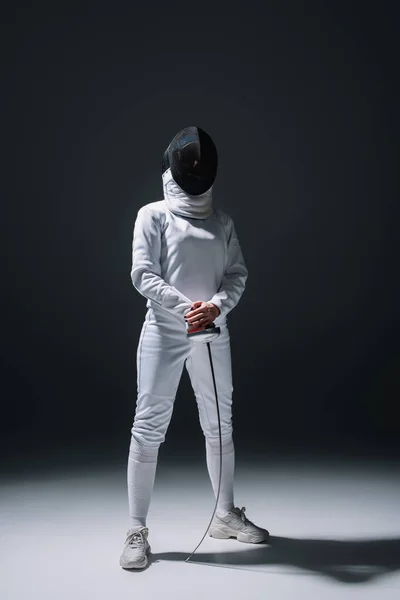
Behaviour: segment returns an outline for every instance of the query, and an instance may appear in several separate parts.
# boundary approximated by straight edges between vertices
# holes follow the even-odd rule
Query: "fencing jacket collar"
[[[202,195],[196,196],[192,196],[187,194],[177,185],[172,176],[170,168],[163,173],[163,186],[164,196],[168,209],[173,213],[180,216],[193,219],[206,219],[213,214],[212,199],[212,188]]]

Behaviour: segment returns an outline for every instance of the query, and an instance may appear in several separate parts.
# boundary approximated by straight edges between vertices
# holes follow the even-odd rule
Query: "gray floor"
[[[150,567],[141,573],[124,571],[117,564],[128,525],[124,467],[120,466],[67,470],[2,479],[0,490],[0,596],[2,600],[39,599],[118,599],[135,597],[193,599],[215,598],[244,599],[277,599],[302,598],[323,600],[355,598],[385,600],[400,597],[400,521],[399,517],[400,477],[398,470],[385,463],[349,462],[282,461],[238,465],[236,477],[236,503],[247,508],[248,517],[271,531],[270,545],[253,546],[230,540],[214,540],[207,537],[193,558],[191,564],[184,561],[203,536],[213,509],[211,490],[204,465],[189,467],[160,464],[148,524],[153,555]]]

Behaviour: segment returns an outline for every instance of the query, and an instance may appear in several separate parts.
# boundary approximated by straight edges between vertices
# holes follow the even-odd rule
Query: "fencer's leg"
[[[134,422],[132,427],[127,472],[128,493],[131,528],[145,527],[155,479],[159,446],[164,440],[172,414],[174,402],[189,345],[184,332],[176,331],[176,323],[160,323],[146,320],[143,326],[137,350],[137,378],[138,394]]]
[[[232,431],[232,395],[233,389],[229,330],[224,326],[219,337],[211,343],[211,350],[219,403],[221,424],[222,446],[222,474],[220,494],[217,509],[218,514],[223,514],[230,510],[234,507],[234,483],[235,455]],[[218,490],[220,465],[220,450],[218,422],[215,394],[208,351],[206,344],[197,343],[191,345],[191,352],[186,362],[187,368],[195,394],[198,407],[200,423],[205,437],[207,467],[215,496]]]
[[[222,437],[222,473],[220,494],[217,507],[217,514],[224,514],[234,507],[234,480],[235,458],[234,445],[232,435],[227,438]],[[220,452],[219,439],[211,438],[206,438],[206,462],[215,497],[217,496],[219,480],[220,460]]]
[[[132,435],[129,451],[127,474],[128,494],[129,503],[130,523],[131,528],[135,528],[146,527],[146,521],[155,479],[158,454],[158,448],[148,447],[138,444]]]

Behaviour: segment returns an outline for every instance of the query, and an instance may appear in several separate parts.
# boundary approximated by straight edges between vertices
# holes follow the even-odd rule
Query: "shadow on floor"
[[[400,539],[384,539],[349,541],[305,539],[296,539],[270,536],[268,544],[258,545],[249,549],[242,549],[237,551],[209,553],[197,552],[189,562],[206,564],[223,567],[242,568],[259,567],[266,566],[270,572],[270,567],[277,566],[290,566],[305,571],[310,571],[333,578],[338,581],[345,583],[365,583],[377,577],[400,569]],[[152,555],[152,562],[163,561],[185,561],[189,553],[177,552],[167,552]]]

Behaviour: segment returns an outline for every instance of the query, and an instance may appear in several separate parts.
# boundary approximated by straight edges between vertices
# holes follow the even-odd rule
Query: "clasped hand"
[[[184,316],[186,321],[189,325],[190,329],[205,329],[217,318],[220,313],[220,309],[215,305],[210,302],[197,301],[192,304],[191,311]]]

